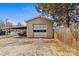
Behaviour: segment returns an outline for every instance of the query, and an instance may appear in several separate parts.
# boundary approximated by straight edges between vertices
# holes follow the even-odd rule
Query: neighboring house
[[[54,34],[53,30],[53,20],[43,17],[38,17],[31,19],[27,21],[26,20],[27,28],[27,37],[31,37],[30,38],[34,37],[39,38],[37,37],[42,38],[53,38],[54,36],[53,32]]]
[[[7,32],[8,30],[8,33],[13,34],[22,34],[26,35],[26,31],[27,27],[25,26],[16,26],[14,27],[8,27],[4,28],[6,29]]]

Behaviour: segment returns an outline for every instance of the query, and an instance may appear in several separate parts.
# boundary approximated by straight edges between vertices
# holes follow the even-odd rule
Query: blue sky
[[[0,3],[0,17],[2,17],[4,19],[8,18],[8,21],[12,22],[14,24],[18,23],[16,22],[21,22],[23,25],[25,22],[25,21],[30,19],[39,15],[40,14],[36,11],[35,6],[37,4],[31,3]]]

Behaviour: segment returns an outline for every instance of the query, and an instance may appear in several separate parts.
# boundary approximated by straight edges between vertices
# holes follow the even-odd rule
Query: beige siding
[[[39,18],[37,19],[32,20],[27,23],[27,37],[33,37],[33,25],[36,24],[43,24],[47,25],[47,36],[48,38],[52,38],[53,36],[53,29],[52,31],[53,27],[52,25],[53,25],[51,21],[45,19]]]

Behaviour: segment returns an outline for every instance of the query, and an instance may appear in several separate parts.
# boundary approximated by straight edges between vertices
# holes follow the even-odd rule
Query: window
[[[39,31],[42,32],[42,30]]]
[[[43,32],[46,32],[46,30],[43,30]]]
[[[41,30],[36,30],[38,32]]]
[[[36,32],[36,30],[33,30],[33,32]]]
[[[33,32],[46,32],[46,30],[33,30]]]

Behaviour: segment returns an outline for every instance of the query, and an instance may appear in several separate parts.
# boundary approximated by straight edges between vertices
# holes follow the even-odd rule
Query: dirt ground
[[[0,55],[3,56],[67,56],[65,55],[69,56],[76,55],[76,51],[75,53],[76,50],[69,47],[61,46],[64,44],[60,43],[57,39],[47,39],[37,38],[33,38],[19,37],[13,37],[9,36],[11,37],[7,36],[0,36]]]

